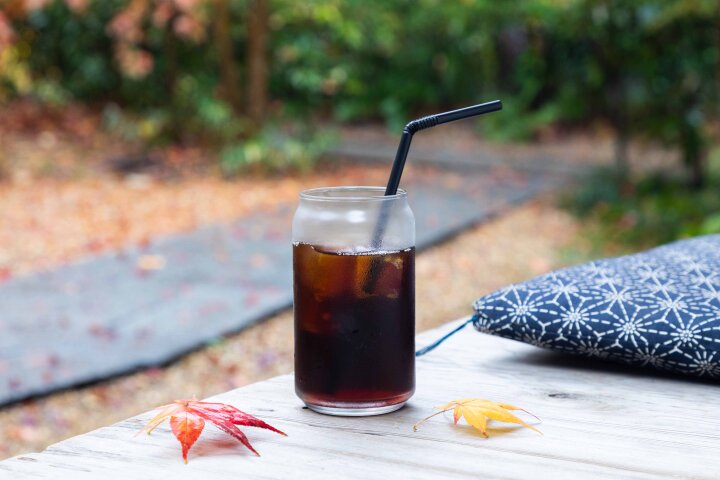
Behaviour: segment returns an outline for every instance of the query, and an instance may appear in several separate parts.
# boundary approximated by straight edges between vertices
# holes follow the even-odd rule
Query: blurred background
[[[82,276],[101,278],[109,254],[131,259],[132,268],[116,278],[133,288],[172,272],[174,258],[192,257],[197,233],[212,224],[240,242],[258,214],[279,211],[277,223],[263,230],[263,239],[283,244],[297,193],[305,187],[344,184],[384,184],[402,125],[419,116],[501,97],[505,110],[478,120],[424,132],[414,141],[405,181],[419,189],[442,181],[444,190],[421,210],[460,205],[468,212],[452,229],[430,215],[423,224],[441,236],[418,257],[418,329],[425,329],[470,313],[470,301],[505,284],[598,256],[626,253],[684,237],[720,232],[720,4],[715,0],[526,0],[517,2],[417,0],[0,0],[0,307],[0,448],[0,458],[28,451],[182,397],[209,395],[292,370],[291,314],[281,310],[288,305],[269,286],[259,293],[244,284],[244,308],[268,301],[262,313],[198,340],[189,355],[137,362],[164,317],[154,317],[152,326],[132,331],[138,343],[122,347],[128,366],[88,381],[63,368],[64,354],[36,348],[44,320],[68,329],[73,322],[103,345],[122,340],[122,327],[102,321],[103,301],[93,292],[92,316],[82,293],[58,287],[83,264]],[[233,257],[253,271],[271,271],[274,250],[239,246]],[[57,318],[36,306],[47,293],[76,314]],[[23,386],[24,368],[38,377],[44,388]],[[175,257],[161,249],[169,237],[180,243]],[[502,203],[482,211],[491,188]],[[116,293],[108,302],[123,302],[135,293]],[[134,316],[126,311],[113,322],[132,323]]]

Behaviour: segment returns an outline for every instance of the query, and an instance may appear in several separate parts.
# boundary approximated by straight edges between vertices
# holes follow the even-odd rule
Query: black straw
[[[428,116],[413,120],[404,127],[384,196],[396,195],[403,170],[409,151],[413,135],[417,132],[437,125],[497,111],[503,109],[500,99],[489,102],[460,109]],[[378,220],[375,227],[371,241],[371,246],[378,249],[381,245],[389,215],[388,204],[384,204],[381,208]]]
[[[413,120],[404,127],[403,131],[386,189],[385,195],[396,195],[403,170],[409,151],[413,135],[417,132],[437,125],[497,111],[502,109],[502,104],[500,100],[497,100],[489,102],[451,111],[428,116],[419,119]]]
[[[411,121],[404,127],[384,196],[395,195],[399,187],[400,180],[409,151],[413,135],[418,131],[442,124],[501,110],[503,105],[499,99],[486,103],[424,117]],[[383,202],[371,239],[371,246],[377,250],[381,247],[390,214],[391,203]],[[371,272],[365,281],[364,290],[369,293],[374,289],[377,278],[377,263],[373,262],[370,268]],[[427,351],[436,347],[432,346]],[[421,351],[420,355],[425,353]]]

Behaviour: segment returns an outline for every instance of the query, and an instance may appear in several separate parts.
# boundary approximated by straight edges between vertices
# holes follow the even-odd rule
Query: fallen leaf
[[[7,281],[12,278],[12,272],[10,268],[4,267],[0,267],[0,283]]]
[[[187,463],[187,454],[200,435],[205,425],[205,421],[209,421],[221,430],[233,437],[258,456],[260,455],[252,446],[247,438],[237,426],[247,426],[267,429],[285,436],[286,434],[261,420],[230,405],[220,403],[206,402],[192,399],[188,400],[176,400],[170,404],[161,406],[156,409],[161,411],[138,433],[150,433],[165,420],[169,418],[172,432],[181,444],[183,460]]]
[[[188,412],[184,412],[175,416],[171,416],[170,421],[171,430],[181,444],[183,460],[187,463],[187,456],[188,452],[200,435],[204,427],[205,423],[203,419],[192,413]]]
[[[166,264],[166,260],[164,256],[160,255],[143,255],[138,258],[137,263],[137,268],[142,271],[153,271],[160,270],[164,268]]]
[[[518,424],[542,434],[539,430],[509,412],[512,411],[522,411],[537,418],[529,412],[521,408],[508,404],[495,402],[488,400],[473,398],[452,401],[445,405],[436,407],[441,410],[421,420],[413,426],[413,431],[417,431],[418,426],[427,420],[435,416],[452,410],[454,423],[457,424],[461,417],[464,417],[468,424],[474,427],[486,438],[488,437],[487,430],[487,421],[492,420]]]

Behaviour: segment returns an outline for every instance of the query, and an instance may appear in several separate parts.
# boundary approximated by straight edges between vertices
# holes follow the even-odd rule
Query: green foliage
[[[0,101],[20,95],[29,93],[32,88],[32,83],[29,71],[21,53],[21,47],[11,45],[0,52]]]
[[[702,175],[702,160],[708,140],[705,128],[709,118],[717,118],[718,95],[717,76],[720,66],[717,30],[720,14],[715,0],[532,0],[514,3],[490,1],[445,2],[436,0],[378,2],[327,0],[296,2],[278,0],[274,7],[273,90],[276,97],[286,99],[291,111],[324,109],[342,121],[380,116],[396,131],[415,114],[498,96],[505,98],[505,113],[481,120],[480,126],[489,137],[503,141],[531,139],[542,126],[559,122],[582,124],[601,121],[615,129],[620,150],[630,137],[643,137],[678,149],[692,176]]]
[[[554,103],[549,103],[529,112],[520,102],[512,99],[503,102],[503,115],[491,115],[478,122],[479,129],[486,137],[492,140],[502,142],[529,141],[533,139],[540,128],[558,122],[562,117],[562,111],[560,106]]]
[[[643,137],[678,149],[697,185],[702,175],[702,162],[709,140],[707,125],[717,119],[720,61],[718,29],[720,13],[716,0],[529,0],[503,3],[496,0],[307,0],[271,0],[270,5],[269,86],[276,110],[290,117],[322,112],[342,122],[381,118],[395,131],[415,115],[498,97],[505,100],[506,112],[482,120],[481,126],[490,137],[502,140],[531,139],[541,127],[553,123],[585,124],[601,121],[613,127],[621,147],[629,136]],[[203,40],[191,40],[148,16],[142,23],[142,38],[136,46],[151,57],[152,67],[146,75],[131,76],[118,65],[118,52],[108,26],[129,4],[127,0],[95,0],[83,12],[72,12],[62,0],[54,0],[47,7],[13,21],[19,40],[0,63],[0,95],[30,93],[57,104],[71,99],[120,105],[130,118],[145,119],[154,126],[141,129],[154,135],[151,141],[198,139],[223,145],[234,144],[257,129],[222,100],[218,46],[213,34],[211,1],[194,0],[206,9]],[[231,1],[231,39],[242,85],[248,80],[243,60],[248,37],[244,24],[250,2]]]
[[[261,132],[244,142],[227,145],[220,153],[220,165],[224,175],[231,177],[247,170],[259,171],[265,173],[271,173],[280,171],[293,170],[304,172],[310,170],[321,157],[324,152],[334,143],[334,135],[328,131],[316,132],[305,129],[296,129],[292,133],[273,126],[266,126]]]
[[[391,2],[350,0],[317,0],[309,2],[278,0],[273,18],[274,35],[273,90],[278,98],[287,99],[293,109],[326,109],[341,121],[381,117],[396,130],[418,111],[456,104],[465,104],[480,100],[494,91],[497,66],[494,37],[504,22],[501,9],[495,1],[447,2],[436,0],[400,0]]]
[[[618,178],[615,171],[600,171],[564,200],[564,205],[577,215],[596,227],[592,233],[596,242],[600,244],[616,243],[636,247],[647,247],[686,237],[720,232],[720,155],[717,155],[706,186],[690,191],[682,180],[667,174],[653,173],[636,179]]]
[[[50,2],[46,8],[32,11],[24,22],[17,25],[17,31],[25,52],[25,58],[34,78],[53,83],[76,99],[89,100],[109,97],[120,88],[123,80],[113,63],[112,43],[105,30],[107,24],[114,14],[126,2],[115,0],[93,2],[91,8],[81,15],[77,15],[70,11],[64,2],[56,1]]]
[[[102,120],[105,128],[129,142],[138,142],[146,144],[153,144],[163,140],[163,134],[167,129],[171,121],[169,114],[162,109],[148,110],[140,114],[125,111],[115,104],[108,104],[103,110]]]

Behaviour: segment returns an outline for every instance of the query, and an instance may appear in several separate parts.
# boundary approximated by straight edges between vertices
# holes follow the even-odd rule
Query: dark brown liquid
[[[405,402],[414,392],[414,334],[415,324],[414,297],[414,249],[376,254],[351,254],[326,252],[308,244],[296,244],[294,248],[295,376],[297,394],[307,403],[328,406],[383,406]]]

